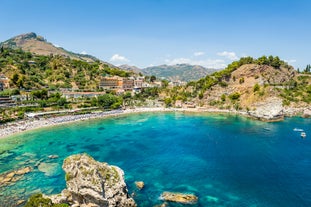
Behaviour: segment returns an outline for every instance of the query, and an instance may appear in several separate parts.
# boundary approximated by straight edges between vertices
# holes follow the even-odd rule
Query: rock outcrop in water
[[[73,155],[65,159],[63,164],[63,168],[66,173],[66,182],[67,188],[58,195],[49,196],[53,203],[67,203],[74,207],[78,206],[107,207],[127,207],[136,206],[135,201],[129,197],[127,187],[124,181],[124,172],[118,167],[109,165],[106,163],[102,163],[95,160],[87,154],[76,154],[78,155]]]
[[[5,186],[13,184],[19,180],[22,179],[23,176],[28,173],[31,172],[32,168],[28,166],[28,167],[21,168],[17,170],[12,171],[1,174],[0,175],[0,188]]]
[[[171,192],[163,192],[161,195],[161,199],[165,201],[175,202],[185,204],[193,204],[197,203],[198,199],[198,197],[192,194],[175,193]]]
[[[138,189],[141,190],[143,189],[145,184],[144,183],[143,181],[136,181],[135,184]]]

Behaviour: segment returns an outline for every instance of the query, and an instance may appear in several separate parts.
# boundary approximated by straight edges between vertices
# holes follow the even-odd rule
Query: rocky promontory
[[[265,101],[261,102],[259,102],[255,105],[256,109],[257,110],[249,111],[248,110],[248,115],[256,119],[258,119],[264,121],[275,121],[282,120],[284,117],[284,109],[282,105],[282,100],[278,98],[270,98]]]
[[[118,167],[109,165],[106,163],[102,163],[95,160],[90,156],[86,154],[76,154],[78,155],[73,155],[65,159],[62,167],[66,174],[66,182],[67,188],[63,190],[61,194],[49,196],[46,196],[51,199],[54,204],[66,203],[73,207],[83,206],[102,207],[127,207],[136,206],[135,201],[129,197],[128,190],[124,180],[124,172]]]

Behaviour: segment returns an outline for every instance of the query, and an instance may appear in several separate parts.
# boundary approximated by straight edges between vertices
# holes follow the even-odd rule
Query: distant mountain
[[[145,75],[154,75],[161,78],[161,77],[165,78],[169,80],[176,80],[187,81],[197,80],[203,77],[216,71],[216,69],[209,69],[198,65],[182,64],[179,64],[175,65],[164,65],[149,67],[142,69],[141,72]]]
[[[31,32],[31,33],[22,34],[14,37],[1,43],[0,42],[0,47],[16,49],[19,48],[25,51],[37,54],[38,55],[43,55],[47,56],[51,54],[56,55],[64,56],[65,57],[69,57],[73,59],[81,60],[89,62],[100,61],[97,58],[90,55],[84,54],[80,54],[65,50],[65,49],[56,46],[51,43],[47,42],[47,41],[44,37],[40,36],[35,33]]]
[[[137,73],[143,72],[141,71],[143,70],[135,66],[129,66],[131,65],[123,64],[125,65],[121,65],[117,67],[124,70],[131,71]]]

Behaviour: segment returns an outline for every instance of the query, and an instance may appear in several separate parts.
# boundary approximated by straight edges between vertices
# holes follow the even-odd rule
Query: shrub
[[[241,84],[245,82],[244,77],[242,77],[241,79],[240,77],[239,83]]]
[[[230,93],[229,97],[232,101],[237,100],[240,98],[240,93],[236,92],[231,94]]]
[[[42,194],[40,193],[39,193],[31,196],[28,201],[24,207],[69,207],[69,205],[67,204],[53,204],[51,200],[52,199],[47,198],[43,198]]]
[[[226,95],[224,94],[222,94],[221,97],[222,102],[225,102],[226,100]]]
[[[258,83],[256,83],[253,88],[253,92],[256,92],[260,90],[260,87]]]

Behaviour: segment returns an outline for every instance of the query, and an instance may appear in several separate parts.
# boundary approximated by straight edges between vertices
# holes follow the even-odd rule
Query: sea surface
[[[84,121],[77,123],[31,131],[0,140],[0,173],[27,166],[33,166],[33,171],[25,175],[23,179],[8,187],[0,187],[0,207],[13,206],[13,202],[19,199],[25,199],[31,194],[38,192],[49,194],[60,193],[65,187],[64,173],[61,167],[64,158],[73,154],[86,152],[97,160],[118,166],[124,170],[126,182],[130,193],[135,193],[135,199],[139,207],[149,207],[164,203],[159,198],[162,191],[169,191],[185,193],[193,193],[199,197],[199,202],[191,206],[226,207],[287,207],[311,206],[311,119],[293,118],[288,118],[281,122],[271,123],[250,120],[239,116],[202,114],[185,114],[177,111],[176,113],[153,113],[135,114],[99,120]],[[140,191],[135,188],[134,181],[145,181],[145,188]],[[295,127],[304,129],[307,134],[306,138],[302,139],[299,132],[293,131]],[[49,159],[48,155],[58,155],[57,159]],[[182,206],[184,205],[169,203],[168,206]]]

